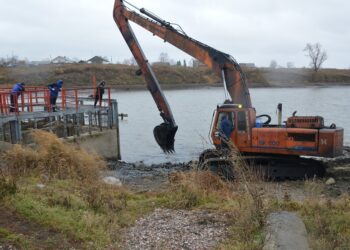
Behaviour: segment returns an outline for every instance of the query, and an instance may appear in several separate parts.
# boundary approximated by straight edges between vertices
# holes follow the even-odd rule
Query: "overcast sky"
[[[350,0],[220,0],[130,0],[133,4],[150,10],[168,21],[180,24],[188,35],[215,48],[230,54],[242,63],[252,62],[259,66],[268,66],[272,60],[276,60],[279,65],[285,66],[287,62],[292,62],[298,67],[308,66],[309,60],[305,55],[303,49],[308,42],[312,43],[319,42],[328,53],[328,59],[324,65],[325,67],[350,68],[350,42]],[[114,22],[112,15],[114,0],[0,0],[0,57],[15,55],[33,60],[38,60],[46,58],[53,58],[59,55],[75,58],[88,59],[95,55],[106,56],[120,62],[127,58],[131,58],[131,54]],[[190,60],[189,56],[138,27],[133,25],[136,34],[148,58],[152,61],[158,60],[160,52],[165,52],[174,60],[185,59]]]

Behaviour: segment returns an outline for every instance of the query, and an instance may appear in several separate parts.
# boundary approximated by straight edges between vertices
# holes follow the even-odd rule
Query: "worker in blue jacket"
[[[50,101],[51,109],[54,113],[56,110],[56,103],[58,96],[58,95],[61,90],[63,85],[63,81],[61,80],[59,80],[55,83],[51,83],[53,84],[48,85],[48,87],[50,91]]]
[[[220,128],[222,135],[221,142],[221,146],[224,148],[228,148],[228,143],[230,139],[230,136],[233,130],[233,125],[229,118],[227,114],[225,114],[222,119],[220,124]]]
[[[18,99],[21,94],[25,91],[25,83],[21,82],[22,83],[16,83],[13,87],[11,91],[10,98],[11,105],[10,106],[10,112],[18,112]]]

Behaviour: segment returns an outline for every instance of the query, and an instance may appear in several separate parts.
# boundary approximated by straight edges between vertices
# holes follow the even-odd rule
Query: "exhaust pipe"
[[[277,106],[277,110],[278,122],[278,126],[281,126],[282,124],[282,103],[279,103]]]

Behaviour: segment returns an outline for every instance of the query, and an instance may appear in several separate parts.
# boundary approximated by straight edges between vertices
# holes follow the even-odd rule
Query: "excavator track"
[[[263,179],[280,181],[285,180],[294,180],[311,178],[315,177],[323,177],[325,174],[325,164],[321,161],[311,158],[295,157],[275,155],[251,155],[231,156],[228,150],[220,150],[210,149],[205,151],[199,156],[198,169],[201,170],[208,170],[212,171],[228,180],[234,180],[235,165],[239,162],[244,162],[244,164],[259,174]],[[239,161],[237,161],[237,157],[240,157]]]
[[[243,159],[255,170],[262,174],[263,178],[270,180],[290,180],[307,179],[315,177],[324,177],[326,170],[324,163],[315,159],[310,158],[296,157],[267,156],[243,156]]]
[[[222,150],[208,149],[204,151],[203,151],[199,158],[199,161],[197,167],[198,170],[208,170],[222,177],[223,179],[228,180],[233,180],[234,178],[234,163],[233,161],[229,159],[228,154],[229,156],[229,151],[227,150]]]

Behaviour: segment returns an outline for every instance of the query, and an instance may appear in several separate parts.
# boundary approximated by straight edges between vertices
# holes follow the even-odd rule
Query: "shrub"
[[[65,143],[61,140],[57,138],[54,134],[42,131],[35,131],[32,133],[35,144],[34,150],[26,146],[16,145],[13,149],[6,152],[4,158],[5,159],[8,171],[13,176],[26,176],[32,174],[39,174],[47,176],[48,179],[54,178],[63,179],[73,179],[93,181],[97,180],[98,178],[99,171],[106,167],[105,163],[99,156],[90,154],[74,145]]]

